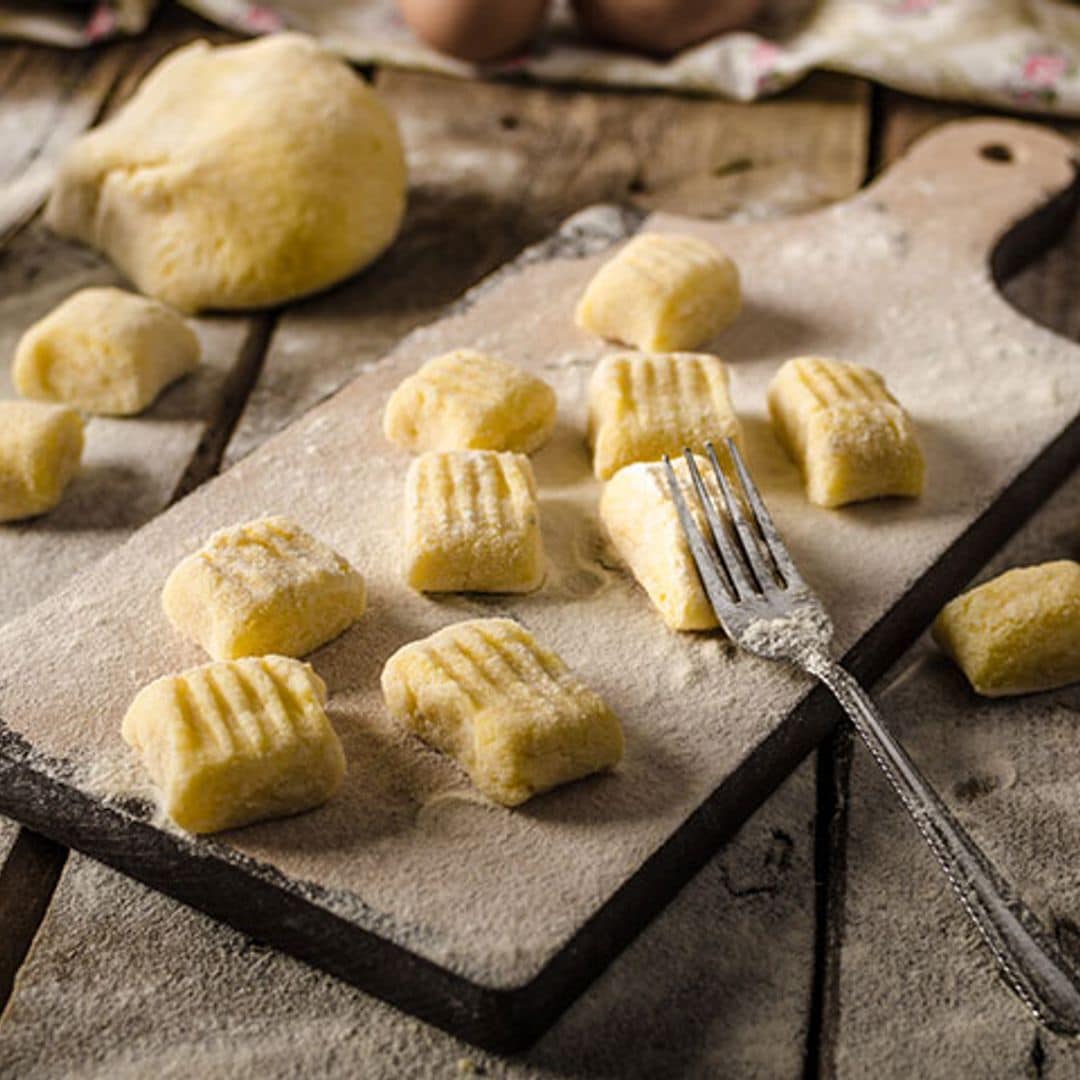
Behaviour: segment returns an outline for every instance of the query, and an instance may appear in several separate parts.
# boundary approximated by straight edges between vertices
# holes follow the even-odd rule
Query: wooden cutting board
[[[636,228],[698,233],[731,253],[743,273],[747,308],[714,348],[731,363],[733,399],[744,421],[751,465],[799,564],[835,616],[838,648],[866,679],[881,671],[1080,457],[1080,349],[1027,321],[1001,300],[993,281],[1054,237],[1073,209],[1075,184],[1069,144],[1035,126],[999,121],[958,124],[936,131],[875,185],[846,203],[794,220],[718,224],[659,214],[641,222],[609,207],[588,211],[471,293],[451,315],[407,338],[397,350],[250,457],[170,510],[64,591],[0,630],[0,810],[474,1042],[500,1050],[523,1046],[545,1028],[829,729],[836,716],[806,678],[733,651],[718,636],[669,633],[605,546],[594,512],[598,493],[583,442],[585,388],[593,363],[607,349],[572,326],[573,305],[595,268]],[[343,791],[319,811],[210,838],[185,837],[159,818],[140,768],[119,737],[120,718],[140,685],[206,659],[172,630],[159,609],[160,588],[170,568],[215,528],[269,512],[285,512],[342,551],[368,578],[371,608],[353,629],[309,658],[331,687],[330,711],[351,765]],[[383,442],[378,418],[389,391],[429,356],[464,344],[490,349],[548,379],[560,396],[560,421],[551,443],[534,458],[550,572],[544,589],[529,597],[422,597],[403,587],[398,570],[400,494],[409,456]],[[455,620],[497,613],[518,617],[605,697],[624,721],[628,754],[616,774],[571,785],[511,811],[481,801],[453,766],[397,729],[382,710],[377,675],[392,650]],[[832,511],[811,507],[765,422],[764,387],[783,359],[809,353],[860,361],[880,370],[916,420],[929,466],[926,495]]]

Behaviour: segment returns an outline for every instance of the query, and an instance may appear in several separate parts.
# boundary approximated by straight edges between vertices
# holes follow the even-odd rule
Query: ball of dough
[[[46,222],[57,232],[102,250],[142,291],[188,312],[209,308],[244,309],[280,303],[329,286],[369,264],[391,243],[400,225],[405,206],[406,169],[399,135],[392,115],[367,84],[331,53],[303,35],[282,34],[243,44],[214,48],[201,40],[175,51],[151,71],[130,101],[106,123],[75,141],[66,155],[46,210]]]
[[[26,331],[17,346],[12,374],[15,387],[22,396],[39,400],[64,402],[90,413],[109,415],[133,415],[145,409],[167,385],[195,369],[201,356],[197,335],[177,313],[165,305],[116,288],[87,288],[74,294]]]

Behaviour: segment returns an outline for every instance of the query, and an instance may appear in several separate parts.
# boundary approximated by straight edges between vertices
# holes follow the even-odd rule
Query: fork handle
[[[1056,1033],[1074,1036],[1080,1034],[1080,978],[1040,922],[957,821],[906,752],[886,728],[876,706],[857,680],[826,653],[815,653],[800,658],[805,668],[824,683],[841,705],[938,860],[963,907],[992,951],[1009,985],[1041,1023]]]

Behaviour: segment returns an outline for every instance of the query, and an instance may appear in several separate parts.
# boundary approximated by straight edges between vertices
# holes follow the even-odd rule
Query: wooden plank
[[[587,202],[625,197],[629,186],[650,188],[635,194],[663,208],[688,209],[708,190],[715,215],[750,205],[755,216],[801,208],[854,191],[863,175],[868,99],[863,85],[847,79],[817,78],[780,102],[753,109],[650,95],[585,95],[508,87],[492,88],[393,74],[382,82],[404,122],[416,188],[409,226],[390,262],[347,304],[306,305],[284,321],[288,336],[272,355],[229,456],[235,459],[345,375],[319,385],[319,365],[336,359],[318,338],[348,313],[350,358],[374,359],[402,332],[427,317],[499,260]],[[805,771],[743,831],[755,840],[736,843],[706,874],[730,876],[741,902],[703,920],[678,915],[675,932],[706,962],[694,981],[710,1031],[708,1042],[736,1076],[762,1071],[750,1065],[761,1058],[786,1064],[775,1072],[792,1075],[804,1039],[813,932],[809,884],[798,874],[786,875],[776,897],[753,886],[763,867],[770,874],[807,863],[812,847],[809,824],[814,810],[812,779]],[[218,939],[174,903],[114,874],[108,896],[100,896],[87,877],[107,873],[80,857],[64,874],[90,920],[106,920],[135,905],[154,904],[159,945],[155,957],[105,936],[151,1029],[172,1014],[190,1017],[189,1031],[204,1028],[192,1013],[195,1001],[220,1001],[210,985],[202,986],[184,1005],[158,993],[158,985],[185,986],[189,950],[204,948],[194,936]],[[97,929],[68,924],[70,905],[48,917],[34,947],[43,964],[24,971],[22,1003],[37,1002],[43,972],[76,940],[99,940]],[[613,977],[603,985],[625,987],[617,1009],[593,993],[587,1016],[612,1015],[612,1033],[598,1037],[590,1055],[640,1054],[643,1048],[621,1016],[641,993],[628,978]],[[545,185],[547,204],[504,206],[533,161],[547,161],[563,143],[583,143],[563,168],[564,176]],[[118,1019],[100,1025],[83,1009],[74,1008],[72,1030],[50,1044],[63,1046],[73,1062],[106,1056]],[[222,1003],[222,1025],[231,1041],[245,1030],[247,987],[263,969],[252,970],[249,945],[223,963],[236,994]],[[348,1051],[378,1075],[394,1073],[393,1055],[364,1041]],[[671,1038],[651,1044],[650,1055],[693,1056],[697,1043],[680,1036],[680,1023],[672,1016]],[[23,1028],[17,1002],[0,1034],[11,1031],[27,1053],[41,1040],[32,1015]],[[311,1043],[290,1033],[280,1069],[286,1073],[314,1061]],[[500,173],[501,152],[490,144],[491,128],[513,133],[514,170],[508,179]],[[662,184],[652,173],[660,161],[641,130],[642,118],[656,111],[666,122],[651,124],[648,136],[667,143]],[[317,988],[316,1003],[344,994],[361,1001],[326,977],[305,972]],[[442,1053],[425,1050],[439,1034],[418,1026],[415,1033],[425,1072]],[[697,951],[701,927],[714,925],[720,949]],[[658,1003],[679,976],[674,969],[655,984]],[[752,1007],[733,1011],[725,998],[734,991]],[[731,951],[732,942],[757,941],[760,952]],[[80,988],[56,989],[74,1004],[86,999]],[[467,108],[459,93],[479,97],[482,109]],[[367,1012],[412,1023],[378,1005]],[[404,1040],[373,1036],[372,1042],[386,1048]],[[771,974],[764,990],[750,970]],[[631,1009],[631,1017],[645,1018],[652,1008]],[[159,1051],[144,1041],[139,1044],[148,1058]],[[746,904],[756,909],[748,920],[739,913]],[[301,349],[306,327],[315,337]],[[288,363],[289,352],[299,353],[294,370]]]
[[[866,753],[856,745],[851,767],[845,913],[840,951],[834,1059],[824,1074],[842,1077],[1070,1076],[1080,1073],[1080,1046],[1043,1032],[997,975],[996,966],[949,888],[935,862]],[[1073,858],[1080,840],[1075,805],[1075,780],[1080,771],[1075,722],[1080,712],[1080,687],[997,702],[976,699],[957,670],[926,642],[909,657],[879,701],[894,730],[969,831],[1010,878],[1076,962],[1080,962],[1080,889]],[[1079,558],[1080,475],[1076,475],[978,577],[982,580],[1012,566],[1065,557]]]
[[[508,86],[386,71],[378,77],[378,87],[399,118],[411,169],[410,209],[401,237],[376,267],[319,298],[291,307],[278,325],[260,377],[226,455],[232,463],[387,352],[410,329],[427,321],[478,279],[554,229],[574,211],[591,204],[611,201],[708,217],[761,217],[803,210],[846,195],[857,187],[864,174],[868,109],[866,85],[834,76],[814,76],[798,92],[752,106],[666,96]]]
[[[996,976],[995,966],[954,899],[934,861],[861,746],[848,747],[850,776],[841,768],[840,804],[846,809],[845,829],[832,850],[832,900],[828,938],[836,944],[830,963],[821,1074],[841,1076],[1069,1076],[1080,1070],[1080,1055],[1074,1047],[1041,1031]],[[890,723],[967,826],[1069,948],[1079,942],[1074,929],[1080,922],[1080,899],[1069,853],[1076,848],[1075,815],[1066,780],[1080,771],[1074,728],[1080,701],[1077,689],[986,704],[965,688],[962,678],[926,639],[885,681],[892,684],[880,699]],[[1072,339],[1080,338],[1080,314],[1074,302],[1080,279],[1080,222],[1073,223],[1061,244],[1008,282],[1002,291],[1026,315]],[[1080,476],[1075,475],[978,576],[982,580],[1014,565],[1064,557],[1080,558]],[[973,112],[960,106],[941,106],[893,94],[886,109],[882,145],[886,161],[902,153],[914,139],[940,123]],[[1080,125],[1062,123],[1058,129],[1076,140]]]
[[[213,471],[225,438],[257,366],[268,323],[267,318],[204,319],[197,322],[206,362],[202,372],[170,391],[142,417],[122,420],[94,419],[88,423],[84,468],[55,512],[30,523],[0,526],[0,624],[64,585],[68,578],[123,541],[131,532],[170,503],[179,488],[188,489]],[[103,111],[109,112],[125,101],[147,70],[165,53],[191,39],[205,35],[221,41],[229,36],[188,15],[170,10],[139,43],[123,42],[76,54],[33,46],[0,46],[0,308],[0,397],[13,397],[8,361],[23,330],[74,290],[93,284],[122,283],[107,262],[88,250],[57,239],[33,216],[44,197],[65,147]],[[50,853],[27,836],[19,849],[41,854],[5,864],[18,832],[13,824],[0,818],[0,882],[7,898],[20,897],[14,907],[0,902],[0,934],[14,950],[26,927],[33,928],[22,916],[35,910],[49,881],[36,864]],[[58,870],[63,856],[52,852]]]
[[[587,606],[580,590],[578,528],[592,525],[597,490],[582,452],[584,378],[603,345],[585,340],[568,317],[580,290],[607,252],[584,256],[578,232],[474,297],[469,307],[408,340],[386,361],[239,466],[142,531],[118,559],[106,559],[80,582],[78,602],[94,622],[73,621],[63,596],[2,635],[17,662],[1,701],[9,739],[7,803],[34,825],[81,845],[143,878],[475,1039],[503,1045],[535,1032],[708,850],[788,772],[827,726],[816,711],[792,713],[808,686],[784,669],[739,654],[722,658],[730,677],[714,684],[693,676],[719,662],[710,639],[657,637],[655,619],[626,577],[590,569]],[[731,252],[747,272],[747,315],[725,334],[751,450],[781,525],[837,621],[837,645],[867,671],[880,670],[977,553],[1073,459],[1071,396],[1078,390],[1075,350],[1019,317],[993,293],[985,258],[996,230],[1045,220],[1033,212],[1073,185],[1068,145],[1028,124],[956,126],[923,143],[876,186],[843,205],[800,220],[733,225],[657,215],[651,227],[698,233]],[[455,770],[422,766],[383,710],[374,673],[392,649],[466,612],[492,610],[464,597],[440,605],[406,590],[397,571],[397,521],[357,509],[395,505],[405,458],[378,435],[378,413],[389,389],[431,349],[478,340],[548,377],[559,392],[564,422],[559,438],[536,460],[541,489],[559,527],[547,532],[555,574],[538,596],[498,602],[562,650],[623,717],[631,736],[617,780],[580,785],[548,797],[540,816],[468,813],[468,829],[439,828],[416,810],[459,781]],[[202,653],[160,630],[159,582],[196,536],[273,506],[284,506],[361,565],[383,608],[317,658],[334,691],[334,714],[360,766],[324,811],[234,833],[212,845],[190,844],[148,823],[147,811],[125,801],[131,758],[116,735],[118,719],[141,680],[198,660]],[[764,387],[794,341],[863,357],[882,371],[924,424],[924,447],[934,482],[918,502],[867,505],[824,518],[806,505],[794,468],[779,453],[762,420]],[[1002,339],[1022,358],[1044,393],[996,378]],[[983,144],[1008,140],[1024,167],[1005,171],[980,153]],[[623,666],[596,642],[658,657],[657,667]],[[682,703],[657,728],[658,678]],[[61,624],[77,665],[57,663],[50,626]],[[485,873],[486,854],[497,850],[516,867],[513,877]],[[472,903],[490,912],[484,934],[460,916]],[[34,765],[17,752],[17,735],[44,758]],[[883,292],[897,305],[867,320]],[[88,671],[93,671],[93,714],[84,713]],[[56,723],[79,702],[79,725]],[[844,266],[843,288],[822,268]],[[729,720],[720,730],[711,721],[722,706]],[[49,757],[64,760],[64,777],[47,765]],[[364,780],[394,774],[386,789]],[[416,879],[440,883],[417,894]]]
[[[556,1080],[569,1077],[795,1077],[802,1074],[805,1002],[809,992],[808,921],[813,871],[806,810],[813,802],[813,775],[809,763],[789,781],[545,1037],[526,1053],[509,1058],[476,1049],[74,853],[0,1025],[0,1056],[11,1076],[249,1076],[353,1076],[376,1080],[422,1077],[486,1076],[517,1080]]]

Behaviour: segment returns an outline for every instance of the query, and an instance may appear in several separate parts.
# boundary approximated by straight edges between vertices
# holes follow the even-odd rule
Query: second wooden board
[[[480,1044],[503,1049],[523,1044],[544,1028],[821,737],[834,718],[797,674],[734,652],[718,636],[671,634],[607,550],[595,516],[597,495],[583,439],[585,386],[603,346],[574,329],[572,307],[594,269],[639,223],[603,208],[577,217],[558,237],[486,283],[453,315],[409,337],[394,353],[256,453],[158,519],[69,588],[0,632],[0,810]],[[880,672],[986,555],[1077,461],[1080,350],[1018,316],[997,294],[993,274],[1051,235],[1071,210],[1074,178],[1069,144],[1031,125],[985,122],[952,126],[926,139],[882,181],[845,204],[794,220],[722,225],[657,214],[643,228],[698,233],[731,253],[743,272],[747,309],[714,346],[732,363],[734,400],[744,422],[751,465],[801,567],[835,616],[839,644],[864,676]],[[145,780],[119,736],[120,718],[140,685],[206,659],[172,630],[160,610],[160,587],[172,566],[220,526],[272,512],[287,513],[344,553],[368,578],[371,608],[352,630],[311,657],[331,688],[330,711],[351,766],[344,789],[321,810],[200,841],[172,829],[156,815]],[[437,352],[464,345],[488,349],[545,377],[558,391],[561,422],[535,461],[550,572],[541,592],[522,598],[422,597],[401,582],[399,505],[408,456],[384,443],[378,421],[388,394],[401,378]],[[628,754],[618,771],[550,793],[512,812],[478,799],[454,767],[403,733],[384,713],[377,681],[383,663],[395,648],[461,618],[498,613],[519,618],[604,696],[624,721]],[[877,367],[915,417],[929,464],[924,497],[829,511],[811,507],[764,420],[764,386],[783,360],[798,353],[837,356]]]

